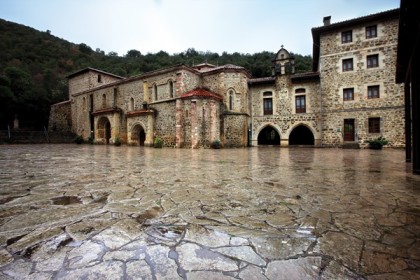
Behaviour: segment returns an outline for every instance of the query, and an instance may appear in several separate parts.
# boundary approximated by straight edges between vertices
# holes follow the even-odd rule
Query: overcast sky
[[[41,31],[50,30],[53,35],[77,44],[85,43],[95,50],[99,48],[107,53],[113,51],[122,56],[132,49],[139,50],[142,54],[159,52],[163,50],[171,54],[183,52],[189,48],[194,48],[198,51],[226,52],[254,53],[264,51],[278,52],[281,45],[292,52],[304,55],[312,55],[312,45],[311,28],[321,26],[324,16],[332,16],[332,23],[400,7],[400,0],[0,0],[0,18],[32,27]]]

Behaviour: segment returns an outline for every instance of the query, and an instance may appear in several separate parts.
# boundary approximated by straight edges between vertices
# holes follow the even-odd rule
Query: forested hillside
[[[48,124],[48,118],[50,105],[67,99],[67,83],[66,76],[73,72],[86,67],[92,67],[126,77],[140,74],[181,63],[189,66],[205,62],[217,65],[233,64],[245,67],[255,77],[270,76],[272,63],[275,53],[266,51],[254,54],[228,53],[224,52],[220,55],[209,51],[203,52],[191,48],[181,53],[171,55],[163,51],[144,54],[137,50],[133,49],[121,56],[114,52],[105,53],[99,49],[94,50],[85,44],[74,44],[54,36],[49,30],[42,32],[29,27],[0,19],[0,130],[6,130],[7,126],[12,124],[15,116],[19,119],[21,128],[34,129],[41,129]],[[295,54],[296,72],[306,72],[311,70],[312,57]]]

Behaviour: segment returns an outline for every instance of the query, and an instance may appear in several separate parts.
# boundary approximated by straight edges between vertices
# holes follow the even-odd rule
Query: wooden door
[[[344,141],[355,141],[355,132],[354,119],[345,119],[344,122]]]

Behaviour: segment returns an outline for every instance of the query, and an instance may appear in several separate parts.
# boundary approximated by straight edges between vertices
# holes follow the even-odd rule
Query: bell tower
[[[280,50],[277,52],[276,56],[273,60],[273,67],[272,74],[273,76],[286,75],[290,75],[295,73],[295,63],[294,56],[290,55],[290,54],[282,45]]]

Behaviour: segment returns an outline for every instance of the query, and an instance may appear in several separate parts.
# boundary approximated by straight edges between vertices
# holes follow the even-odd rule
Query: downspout
[[[320,83],[319,81],[320,87],[320,146],[323,147],[323,98],[322,91],[323,93],[322,86],[321,69],[321,64],[319,61],[319,66],[318,66],[320,78]]]

